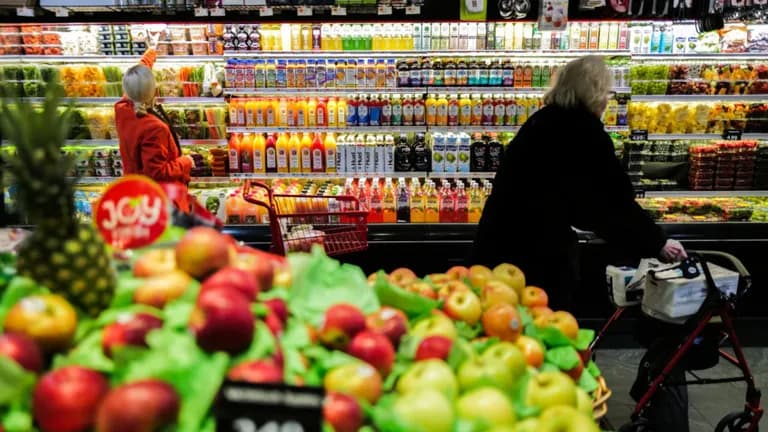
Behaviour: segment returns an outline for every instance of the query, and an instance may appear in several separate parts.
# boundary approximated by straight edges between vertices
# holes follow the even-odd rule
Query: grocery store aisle
[[[597,352],[597,362],[605,376],[609,387],[614,391],[608,405],[608,418],[616,429],[628,421],[634,402],[629,395],[629,390],[634,380],[637,368],[643,351],[635,349],[605,349]],[[743,382],[700,386],[690,386],[689,391],[690,408],[689,412],[691,432],[711,432],[723,416],[730,412],[742,409],[746,388]],[[746,353],[759,387],[763,389],[763,406],[766,406],[766,389],[768,389],[768,348],[745,348]],[[730,365],[722,362],[715,368],[697,373],[701,377],[713,378],[738,376],[739,371]],[[760,425],[762,429],[768,427],[768,420],[764,416]]]

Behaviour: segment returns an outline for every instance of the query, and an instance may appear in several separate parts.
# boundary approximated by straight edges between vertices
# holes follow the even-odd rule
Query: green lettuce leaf
[[[0,406],[12,405],[15,402],[23,400],[31,391],[35,383],[36,379],[35,375],[27,371],[8,357],[0,355]]]
[[[39,285],[31,279],[24,277],[17,276],[12,279],[5,289],[0,300],[0,331],[2,330],[2,326],[6,315],[15,304],[25,297],[37,294],[48,293],[47,289]]]
[[[545,358],[546,362],[554,365],[564,371],[568,371],[578,366],[581,361],[580,357],[576,349],[571,346],[560,346],[562,347],[551,348],[545,352]]]
[[[247,361],[261,359],[273,354],[276,352],[276,342],[273,335],[267,326],[263,321],[257,321],[255,327],[253,341],[249,348],[243,353],[233,358],[232,363],[234,365]]]
[[[576,339],[573,342],[574,347],[580,351],[587,350],[594,339],[595,335],[595,331],[591,329],[579,329]]]
[[[102,333],[99,329],[90,333],[71,350],[65,354],[59,354],[54,358],[53,367],[54,369],[66,366],[80,366],[109,374],[115,370],[115,366],[113,361],[105,356],[103,352],[101,343],[102,339]]]
[[[378,298],[382,305],[390,306],[401,310],[412,319],[421,316],[428,314],[439,306],[438,302],[415,293],[410,292],[390,283],[384,272],[380,270],[374,284],[374,289]]]

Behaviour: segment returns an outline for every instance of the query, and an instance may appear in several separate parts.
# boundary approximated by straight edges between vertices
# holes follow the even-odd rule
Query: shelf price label
[[[382,16],[387,15],[392,15],[393,11],[392,6],[388,5],[379,5],[378,7],[377,14]]]
[[[35,15],[35,11],[33,8],[25,7],[17,7],[16,10],[16,15],[20,17],[34,17]]]
[[[405,14],[408,15],[419,15],[421,14],[421,10],[420,6],[407,6],[405,9]]]
[[[297,16],[307,17],[308,16],[312,16],[313,14],[313,10],[311,7],[303,6],[297,6]]]
[[[268,431],[281,432],[322,432],[322,408],[325,394],[322,388],[288,386],[281,384],[255,384],[239,382],[225,381],[221,388],[214,410],[218,432]]]
[[[735,141],[740,141],[742,138],[742,131],[737,129],[726,129],[723,133],[723,138],[724,140]]]
[[[199,7],[194,9],[194,13],[195,17],[205,17],[209,16],[209,11],[207,8],[203,8]]]
[[[334,16],[345,16],[347,15],[347,11],[345,7],[336,6],[332,6],[334,7],[331,7],[331,15]]]
[[[648,140],[648,131],[643,129],[633,129],[630,134],[630,140],[633,141],[644,141]]]
[[[263,6],[259,8],[259,15],[262,17],[269,17],[274,16],[274,10],[270,7]]]
[[[222,17],[226,16],[226,10],[223,8],[213,8],[209,10],[210,16],[215,17]]]

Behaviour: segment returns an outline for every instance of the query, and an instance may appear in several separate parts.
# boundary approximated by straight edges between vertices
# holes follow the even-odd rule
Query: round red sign
[[[170,204],[166,195],[159,185],[147,177],[136,175],[128,175],[109,185],[98,202],[94,211],[96,226],[106,242],[115,248],[123,250],[143,247],[152,243],[162,235],[170,222]]]

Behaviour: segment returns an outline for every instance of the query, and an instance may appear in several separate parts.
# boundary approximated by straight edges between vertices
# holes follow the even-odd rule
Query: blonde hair
[[[614,83],[612,74],[601,57],[592,55],[579,58],[566,64],[557,71],[554,81],[554,85],[544,96],[544,105],[555,105],[568,109],[583,107],[596,114],[601,115],[606,103],[606,96],[612,91]]]
[[[133,101],[136,114],[140,116],[146,115],[147,111],[150,106],[156,90],[156,85],[154,76],[150,68],[142,64],[138,64],[128,69],[124,75],[123,80],[123,89],[127,97]]]

